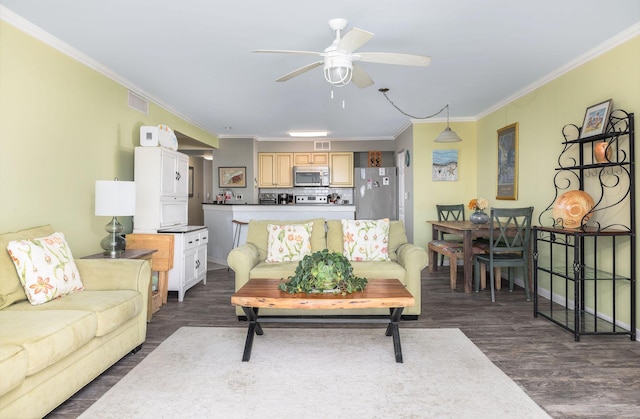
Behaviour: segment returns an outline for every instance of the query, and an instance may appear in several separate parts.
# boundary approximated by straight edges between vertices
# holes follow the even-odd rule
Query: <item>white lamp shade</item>
[[[438,135],[434,141],[435,142],[441,142],[445,143],[452,142],[459,142],[463,140],[452,130],[447,126],[447,127],[443,132]]]
[[[135,215],[136,199],[136,195],[135,182],[131,181],[96,181],[95,192],[95,215],[100,216],[130,216]]]

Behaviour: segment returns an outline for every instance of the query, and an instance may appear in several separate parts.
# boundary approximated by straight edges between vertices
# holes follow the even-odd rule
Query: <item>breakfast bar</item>
[[[323,218],[327,220],[355,219],[355,205],[326,204],[316,205],[311,204],[307,205],[296,204],[288,205],[275,205],[241,204],[237,205],[223,204],[203,204],[204,220],[210,235],[210,239],[208,243],[208,258],[212,263],[227,264],[226,259],[233,246],[234,230],[233,220],[247,222],[253,219],[260,220],[305,220],[317,218]],[[240,245],[246,241],[246,229],[241,229],[239,239]]]

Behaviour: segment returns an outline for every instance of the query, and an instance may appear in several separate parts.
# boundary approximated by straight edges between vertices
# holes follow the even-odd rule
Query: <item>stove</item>
[[[298,204],[326,204],[328,203],[327,196],[323,196],[303,195],[296,195],[295,199],[295,203]]]

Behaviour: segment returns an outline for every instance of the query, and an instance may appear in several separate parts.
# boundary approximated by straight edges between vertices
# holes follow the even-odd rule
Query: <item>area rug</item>
[[[396,363],[392,341],[381,328],[356,329],[350,328],[310,329],[265,327],[263,336],[256,336],[250,362],[241,362],[246,332],[243,328],[182,327],[166,340],[86,411],[80,418],[463,418],[545,418],[549,417],[523,390],[497,367],[458,329],[400,329],[404,363]]]

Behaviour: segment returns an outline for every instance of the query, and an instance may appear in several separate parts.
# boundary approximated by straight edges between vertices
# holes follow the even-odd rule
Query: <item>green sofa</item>
[[[8,241],[44,237],[54,232],[50,225],[12,233],[0,234],[0,336],[0,418],[41,418],[55,408],[128,353],[140,347],[146,336],[147,307],[151,268],[148,260],[133,260],[75,259],[85,289],[39,305],[31,305],[26,297],[13,264],[6,250]]]
[[[335,252],[343,253],[343,238],[341,220],[314,219],[302,221],[262,220],[251,220],[248,226],[246,243],[232,250],[227,257],[228,266],[235,272],[235,289],[237,290],[253,278],[287,278],[294,274],[298,262],[266,263],[268,237],[267,224],[297,224],[314,222],[310,240],[312,253],[326,248]],[[398,278],[414,297],[416,302],[414,306],[405,308],[403,314],[405,318],[417,317],[421,312],[421,272],[427,264],[427,252],[422,248],[408,242],[402,221],[391,221],[389,228],[389,245],[388,252],[390,261],[365,262],[365,261],[352,262],[354,275],[371,279]],[[319,310],[309,311],[263,309],[259,311],[264,315],[388,315],[388,309]],[[240,317],[245,316],[240,306],[236,308],[236,314]]]

